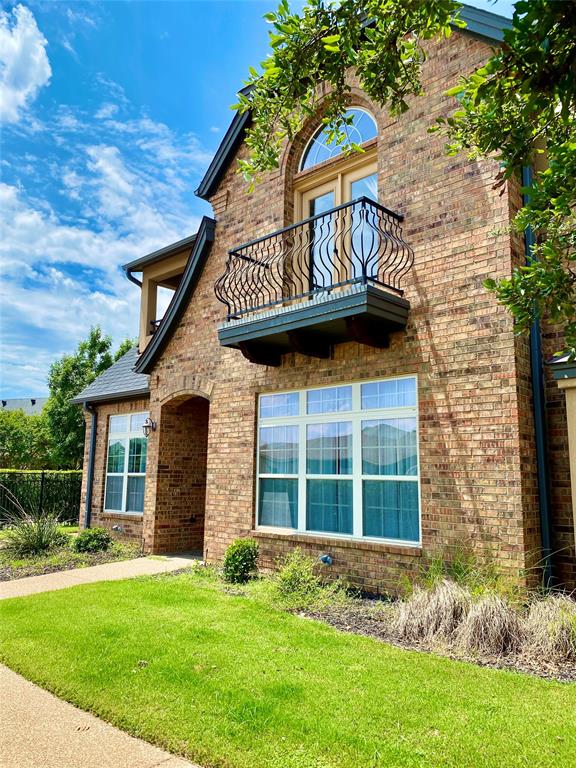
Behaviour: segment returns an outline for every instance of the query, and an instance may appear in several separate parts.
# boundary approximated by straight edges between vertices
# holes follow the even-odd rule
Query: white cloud
[[[118,105],[113,103],[109,102],[102,104],[100,108],[96,111],[95,116],[98,119],[108,119],[112,117],[117,113],[119,109]]]
[[[1,374],[0,389],[4,395],[43,395],[49,363],[75,347],[93,325],[99,324],[116,342],[138,333],[139,290],[125,278],[120,265],[196,232],[200,218],[195,212],[203,207],[193,196],[194,185],[211,158],[193,133],[182,134],[142,113],[138,116],[119,84],[100,75],[95,79],[100,105],[98,110],[67,105],[47,106],[42,113],[43,132],[31,134],[27,126],[35,119],[29,110],[23,122],[11,125],[10,133],[26,137],[21,154],[13,153],[3,163],[8,183],[0,184],[0,323],[2,327]],[[159,316],[169,297],[162,295],[159,304]]]
[[[97,28],[99,24],[99,20],[96,18],[83,11],[76,11],[69,8],[66,11],[66,15],[70,23],[74,25],[79,24],[83,24],[93,28]]]
[[[8,123],[17,123],[22,117],[26,109],[36,97],[39,90],[49,82],[52,72],[46,51],[47,41],[40,31],[32,14],[26,7],[19,5],[12,10],[11,16],[7,11],[0,11],[0,121]]]

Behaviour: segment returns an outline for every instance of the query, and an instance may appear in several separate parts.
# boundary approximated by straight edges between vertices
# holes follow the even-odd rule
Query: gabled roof
[[[214,237],[216,220],[204,216],[197,233],[193,248],[180,283],[156,332],[137,362],[134,370],[140,374],[149,373],[154,363],[165,347],[169,340],[188,304],[205,263]]]
[[[144,397],[149,395],[149,381],[148,376],[134,371],[135,364],[137,360],[137,348],[132,348],[76,396],[70,402],[78,404],[111,401],[135,397]]]
[[[203,199],[208,200],[216,191],[221,180],[229,165],[243,141],[247,129],[252,118],[249,112],[241,114],[236,112],[234,117],[202,180],[195,194]],[[464,29],[457,30],[481,37],[489,41],[497,43],[502,42],[504,29],[512,27],[510,19],[490,12],[469,6],[463,5],[460,10],[460,17],[468,26]],[[241,93],[247,93],[249,86],[241,90]]]
[[[196,238],[196,233],[190,236],[130,262],[121,267],[127,272],[136,272],[141,271],[144,267],[180,252],[186,248],[192,248]]]

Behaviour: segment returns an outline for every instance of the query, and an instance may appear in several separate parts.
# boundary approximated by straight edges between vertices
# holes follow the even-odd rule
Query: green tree
[[[71,403],[71,399],[92,382],[135,344],[133,340],[125,340],[113,354],[111,337],[103,335],[99,326],[91,329],[87,338],[79,343],[74,353],[65,355],[51,366],[48,381],[50,396],[43,410],[50,436],[52,460],[60,468],[81,468],[83,456],[85,424],[81,408]]]
[[[511,29],[504,32],[504,43],[480,69],[463,79],[450,93],[460,101],[453,114],[434,127],[448,136],[448,153],[466,150],[471,157],[490,156],[498,158],[502,169],[494,183],[502,185],[545,150],[548,166],[525,191],[529,198],[512,223],[519,232],[531,227],[538,239],[529,265],[516,269],[510,279],[486,282],[513,314],[518,332],[528,331],[536,314],[563,325],[568,349],[576,356],[576,232],[575,221],[576,199],[576,0],[532,0],[516,4]],[[309,0],[300,14],[291,12],[287,0],[283,0],[275,13],[265,14],[271,25],[269,57],[262,63],[261,73],[251,68],[248,86],[236,107],[240,112],[251,110],[253,119],[246,138],[251,156],[240,163],[240,169],[252,187],[261,173],[277,167],[282,142],[292,139],[308,116],[316,113],[322,97],[324,123],[331,128],[331,138],[349,152],[359,150],[347,140],[343,114],[350,92],[345,73],[354,69],[364,91],[372,100],[396,114],[407,111],[409,98],[423,93],[420,76],[428,40],[451,35],[452,25],[464,26],[458,19],[458,3],[447,0]]]
[[[27,469],[52,469],[53,465],[50,447],[50,438],[45,415],[27,415],[22,409],[11,411],[2,409],[0,413],[0,468]]]

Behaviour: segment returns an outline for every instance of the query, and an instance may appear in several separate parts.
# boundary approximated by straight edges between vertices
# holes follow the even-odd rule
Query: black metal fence
[[[366,197],[362,197],[230,250],[225,272],[215,284],[216,297],[227,306],[227,319],[238,318],[247,313],[300,299],[348,285],[369,283],[401,295],[403,278],[412,267],[414,256],[412,249],[403,239],[401,225],[402,217]]]
[[[17,509],[10,494],[14,496],[27,513],[34,515],[50,514],[56,516],[64,523],[77,524],[79,517],[82,477],[82,471],[8,471],[0,469],[0,526],[5,525]]]

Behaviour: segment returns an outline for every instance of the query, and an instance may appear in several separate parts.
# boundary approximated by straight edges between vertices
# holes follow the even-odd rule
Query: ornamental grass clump
[[[6,486],[1,485],[4,497],[9,506],[2,509],[10,526],[6,535],[6,547],[10,552],[19,557],[40,555],[57,549],[67,543],[68,539],[67,535],[60,530],[58,517],[54,515],[35,515],[25,509],[21,502]]]
[[[55,517],[47,515],[38,517],[26,516],[13,523],[6,535],[6,548],[15,555],[21,557],[38,555],[53,551],[65,545],[68,541],[68,536],[59,529],[59,520]]]
[[[576,601],[566,595],[552,594],[541,599],[535,600],[530,607],[526,622],[526,639],[524,647],[526,654],[532,657],[549,661],[563,662],[576,660]]]
[[[469,610],[471,603],[471,597],[468,590],[451,581],[445,579],[435,584],[431,589],[426,589],[416,586],[410,596],[397,604],[395,619],[393,623],[393,631],[402,639],[411,641],[434,640],[449,640],[457,630]]]
[[[495,594],[486,594],[472,604],[457,631],[455,637],[455,644],[467,653],[499,656],[516,653],[520,650],[525,637],[525,630],[521,615],[503,598]]]

